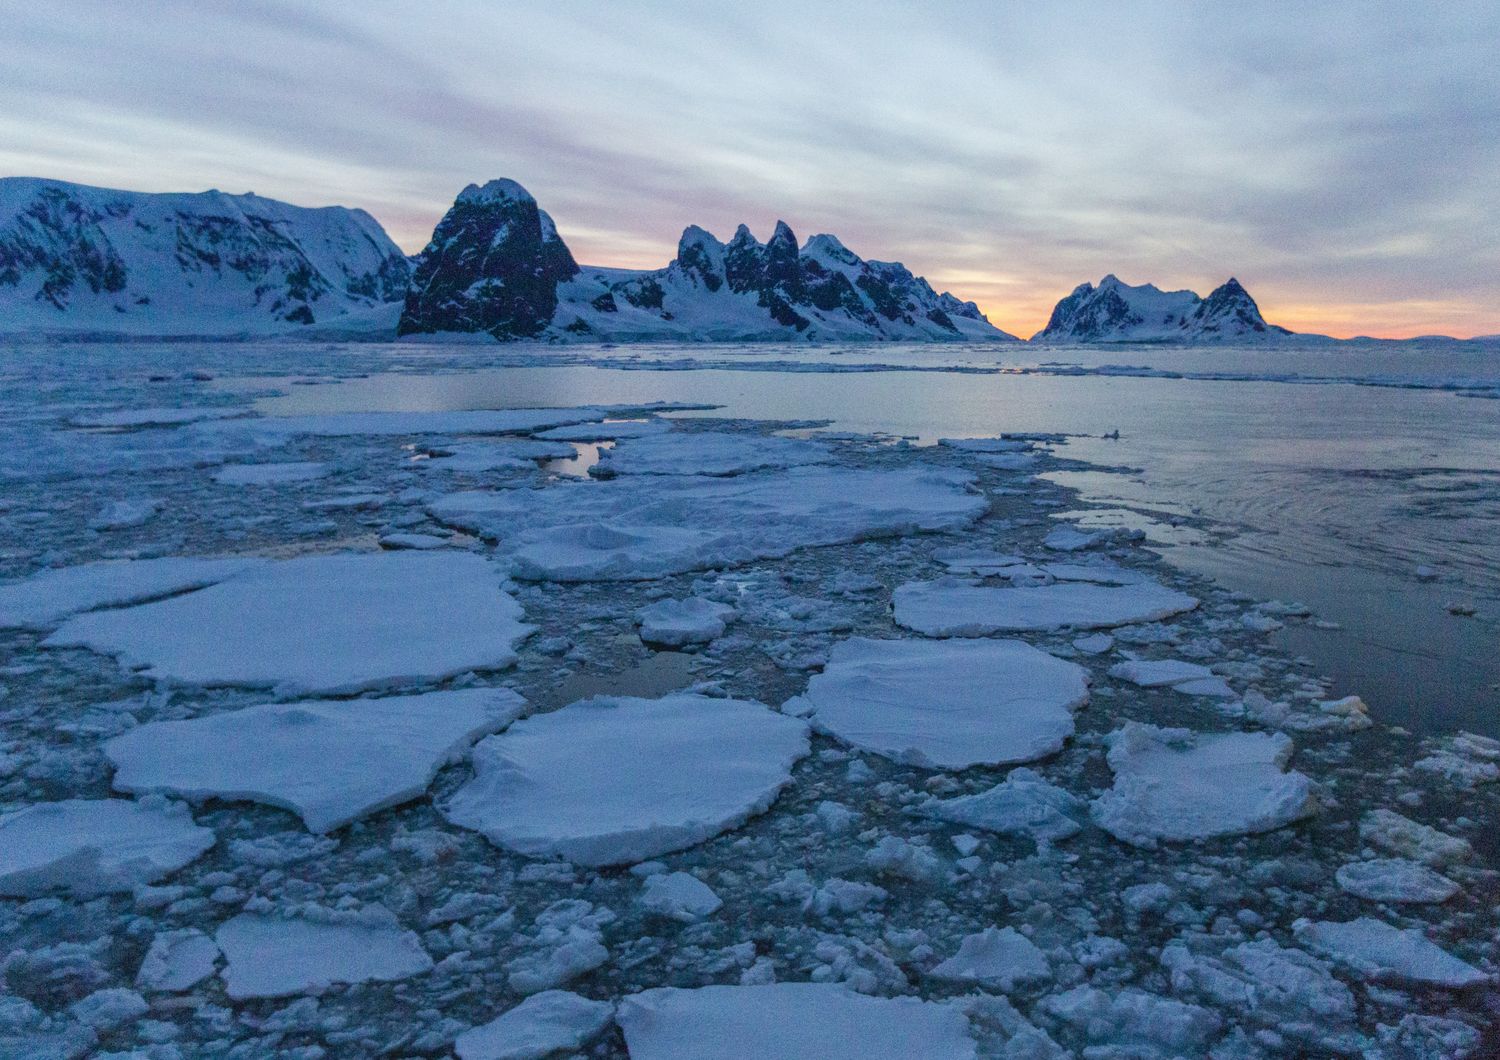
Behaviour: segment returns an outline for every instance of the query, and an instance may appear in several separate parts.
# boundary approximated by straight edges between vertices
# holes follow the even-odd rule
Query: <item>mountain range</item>
[[[685,228],[672,261],[655,271],[579,266],[546,211],[515,181],[497,180],[463,189],[420,254],[407,258],[368,212],[341,207],[302,208],[251,194],[128,192],[34,178],[0,178],[0,332],[182,336],[291,335],[368,338],[468,336],[565,342],[822,341],[1019,342],[989,322],[975,303],[935,289],[901,264],[861,258],[831,234],[816,234],[802,244],[783,221],[763,243],[743,224],[726,243],[697,225]],[[1291,333],[1265,322],[1249,293],[1233,278],[1203,299],[1191,291],[1167,292],[1106,277],[1096,286],[1085,282],[1060,302],[1034,341],[1054,343],[1169,342],[1271,339]]]

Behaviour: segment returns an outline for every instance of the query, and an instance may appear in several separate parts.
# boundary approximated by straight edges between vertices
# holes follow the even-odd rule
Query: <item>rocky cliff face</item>
[[[378,316],[386,304],[403,297],[409,277],[408,261],[375,220],[363,211],[336,207],[307,209],[253,195],[136,193],[30,178],[0,178],[0,331],[86,331],[155,334],[271,333]]]
[[[1097,343],[1120,342],[1182,342],[1250,339],[1292,334],[1286,329],[1266,323],[1248,292],[1233,278],[1214,290],[1206,299],[1189,290],[1165,292],[1152,285],[1130,286],[1109,274],[1097,285],[1083,283],[1056,305],[1046,328],[1033,337],[1034,341]]]

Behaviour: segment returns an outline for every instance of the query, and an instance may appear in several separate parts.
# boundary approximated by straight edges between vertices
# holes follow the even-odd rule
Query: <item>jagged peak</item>
[[[749,245],[760,246],[760,244],[747,225],[742,223],[736,229],[735,233],[730,242],[730,246],[740,246]]]
[[[862,259],[848,248],[834,235],[825,233],[812,236],[803,247],[801,253],[807,256],[840,262],[849,265],[859,265]]]
[[[714,247],[722,248],[724,244],[719,240],[712,233],[697,225],[689,225],[683,231],[679,241],[679,253],[686,248],[695,246]]]
[[[518,183],[509,179],[501,178],[490,181],[483,185],[471,184],[464,188],[458,196],[456,202],[473,204],[510,201],[522,203],[535,203],[534,197]]]
[[[777,220],[772,236],[767,242],[767,246],[775,244],[790,244],[794,250],[797,245],[796,238],[790,226],[782,220]]]

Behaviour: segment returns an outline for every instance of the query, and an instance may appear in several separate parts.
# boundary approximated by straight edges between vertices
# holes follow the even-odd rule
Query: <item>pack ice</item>
[[[130,792],[169,792],[195,801],[212,798],[249,800],[291,810],[315,833],[326,832],[385,808],[422,796],[440,766],[460,758],[478,736],[501,729],[519,715],[526,704],[514,691],[501,688],[435,692],[421,695],[257,706],[196,719],[143,724],[108,742],[104,749],[116,768],[114,788]]]
[[[134,604],[208,586],[265,564],[264,560],[249,558],[197,558],[175,557],[141,560],[105,560],[68,567],[45,569],[22,580],[0,584],[0,629],[15,628],[42,630],[54,627],[71,614],[90,610]]]
[[[957,1007],[905,997],[875,999],[832,984],[788,983],[750,986],[710,986],[692,990],[659,988],[628,996],[621,1002],[617,1015],[632,1060],[693,1060],[724,1055],[727,1045],[738,1060],[967,1060],[976,1056],[967,1018]]]
[[[382,906],[374,905],[353,913],[317,907],[299,908],[291,915],[251,912],[236,916],[220,926],[213,937],[228,961],[224,974],[227,996],[233,1000],[286,996],[324,988],[333,984],[399,980],[430,970],[433,963],[414,932],[404,930],[393,914]]]
[[[1086,670],[1016,640],[920,641],[853,638],[836,644],[822,673],[812,676],[806,694],[786,705],[789,713],[810,715],[815,727],[851,745],[907,765],[951,769],[1029,761],[1057,752],[1074,730],[1073,712],[1088,700]]]
[[[514,644],[529,633],[516,600],[500,590],[498,570],[481,557],[457,553],[404,552],[315,556],[261,565],[206,589],[141,606],[75,616],[44,642],[47,647],[85,647],[114,656],[156,678],[203,685],[273,686],[283,693],[334,692],[439,680],[474,669],[500,669],[515,662]]]
[[[576,702],[555,712],[534,716],[480,742],[473,752],[475,777],[455,793],[442,812],[455,824],[482,832],[493,842],[529,856],[560,856],[583,866],[633,863],[699,843],[765,811],[790,779],[792,765],[808,753],[807,725],[752,702],[678,693],[654,700],[608,696]]]
[[[828,462],[831,458],[829,447],[815,442],[774,436],[720,432],[649,433],[623,440],[613,448],[602,452],[595,473],[599,475],[694,475],[727,476],[767,468],[783,468]]]
[[[1149,580],[1119,587],[1087,583],[1063,583],[1025,587],[987,587],[953,579],[907,583],[897,588],[893,600],[896,623],[925,635],[939,637],[982,637],[1002,632],[1047,630],[1061,628],[1100,628],[1155,621],[1195,608],[1199,602],[1193,597]]]
[[[0,816],[0,895],[28,897],[59,889],[83,896],[122,891],[156,881],[195,860],[216,843],[213,830],[196,825],[184,805],[157,798],[138,802],[123,800],[74,800],[34,804]]]
[[[1096,823],[1119,839],[1137,846],[1153,847],[1158,840],[1186,841],[1275,830],[1317,811],[1313,782],[1302,773],[1284,771],[1294,747],[1285,734],[1243,733],[1210,734],[1131,722],[1107,736],[1109,764],[1115,775],[1114,786],[1092,802],[1092,815]]]
[[[441,521],[499,542],[516,576],[532,580],[581,581],[649,579],[699,569],[728,567],[786,555],[797,549],[845,543],[862,539],[960,528],[974,522],[988,507],[984,498],[970,491],[972,473],[945,469],[850,470],[804,466],[783,471],[731,477],[657,476],[561,484],[545,488],[447,494],[429,505],[429,511]]]

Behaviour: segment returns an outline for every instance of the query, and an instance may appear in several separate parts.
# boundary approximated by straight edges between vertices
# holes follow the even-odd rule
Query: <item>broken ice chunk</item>
[[[727,624],[736,614],[736,609],[727,605],[696,597],[681,600],[664,599],[642,608],[635,614],[640,624],[640,635],[643,642],[675,648],[688,645],[709,643],[724,633]]]
[[[1069,838],[1077,833],[1088,814],[1085,802],[1061,788],[1047,782],[1040,774],[1023,767],[1011,771],[1003,782],[981,793],[947,800],[931,800],[920,808],[925,815],[1003,834],[1019,833],[1029,835],[1040,845]]]
[[[935,978],[992,985],[1007,993],[1018,985],[1052,978],[1052,971],[1046,955],[1031,941],[1011,927],[1000,929],[990,927],[979,933],[964,937],[956,954],[936,966],[929,974]]]
[[[220,953],[219,946],[208,936],[195,928],[161,932],[156,935],[141,964],[136,977],[136,985],[144,990],[176,992],[187,990],[214,973]]]
[[[1320,950],[1369,979],[1388,979],[1400,982],[1459,988],[1489,981],[1489,976],[1434,944],[1417,929],[1399,929],[1385,922],[1369,918],[1361,918],[1343,923],[1300,920],[1292,926],[1299,940]]]
[[[1403,859],[1375,859],[1341,865],[1336,873],[1337,882],[1342,889],[1359,897],[1374,901],[1410,903],[1440,903],[1446,901],[1459,891],[1458,884],[1420,863]]]
[[[493,1021],[465,1032],[456,1039],[454,1046],[460,1060],[534,1060],[579,1049],[597,1037],[612,1020],[614,1008],[609,1002],[594,1001],[566,991],[548,990],[531,996]]]
[[[712,914],[724,905],[722,900],[708,885],[685,871],[653,875],[647,879],[640,902],[647,911],[689,924]]]

